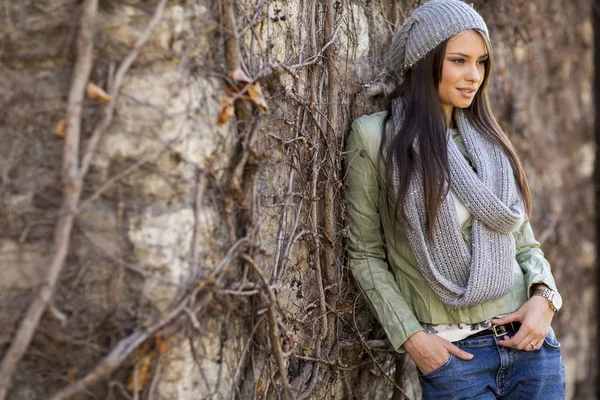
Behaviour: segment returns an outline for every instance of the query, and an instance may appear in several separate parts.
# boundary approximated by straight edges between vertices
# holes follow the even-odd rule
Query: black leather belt
[[[495,335],[496,337],[500,337],[516,331],[521,327],[521,323],[517,322],[512,322],[507,324],[501,325],[492,325],[491,327],[479,332],[472,335],[468,336],[469,339],[474,338],[491,335]]]

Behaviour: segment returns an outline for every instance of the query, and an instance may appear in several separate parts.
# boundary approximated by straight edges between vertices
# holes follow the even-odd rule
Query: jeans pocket
[[[544,340],[544,345],[549,348],[553,350],[560,350],[561,346],[556,337],[554,331],[550,326],[548,332],[548,333],[545,339]]]
[[[425,379],[430,378],[442,372],[448,368],[453,358],[453,354],[449,353],[449,355],[445,362],[443,364],[426,374],[421,374],[423,373],[419,372],[420,376],[420,378]]]

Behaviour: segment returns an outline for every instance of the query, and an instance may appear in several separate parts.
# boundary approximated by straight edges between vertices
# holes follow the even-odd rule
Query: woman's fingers
[[[510,314],[508,314],[504,316],[492,319],[491,322],[496,325],[502,325],[507,324],[511,322],[521,322],[522,320],[522,313],[518,310]]]
[[[531,325],[524,323],[519,330],[523,329],[527,334],[523,340],[519,343],[518,348],[522,350],[532,351],[539,350],[547,334],[547,330],[542,330],[541,328]]]
[[[514,336],[512,338],[506,335],[502,338],[504,339],[498,341],[499,344],[503,346],[508,347],[519,349],[519,344],[521,344],[528,335],[530,330],[523,325],[521,326]]]
[[[522,350],[529,351],[539,351],[544,341],[544,339],[538,339],[534,338],[530,340],[525,344],[525,348]]]
[[[521,326],[512,339],[499,341],[499,344],[517,349],[524,350],[533,351],[532,342],[538,350],[547,334],[554,312],[548,306],[546,299],[540,296],[533,296],[514,313],[501,318],[495,319],[505,324],[509,319],[513,321],[516,313],[517,321],[521,322]]]
[[[539,349],[536,344],[539,340],[540,339],[535,336],[536,335],[530,334],[524,338],[518,345],[517,347],[519,350],[532,351]],[[533,344],[534,346],[531,345]]]
[[[541,345],[545,337],[542,335],[529,329],[522,325],[518,332],[511,338],[504,336],[505,339],[499,340],[498,343],[503,346],[508,347],[514,348],[519,350],[532,351],[539,350]],[[535,348],[534,348],[531,344],[535,344]]]
[[[426,374],[441,366],[449,357],[447,346],[451,343],[435,335],[420,331],[410,336],[409,339],[405,343],[405,348],[419,369],[421,371]]]
[[[536,350],[540,350],[542,346],[544,343],[545,338],[543,338],[536,343],[534,342],[536,345]]]
[[[540,349],[543,344],[545,339],[545,335],[541,335],[538,333],[531,332],[523,341],[519,346],[522,350],[531,351],[536,351]]]
[[[466,360],[470,360],[473,358],[473,354],[467,352],[461,349],[450,342],[448,342],[445,346],[448,351],[448,352],[461,359]]]

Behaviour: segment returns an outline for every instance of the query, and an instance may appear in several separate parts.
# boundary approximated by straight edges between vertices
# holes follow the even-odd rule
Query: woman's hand
[[[500,345],[517,349],[531,351],[540,349],[548,332],[552,319],[554,315],[554,311],[549,307],[548,301],[545,297],[534,295],[516,311],[500,318],[493,319],[492,323],[500,325],[512,322],[520,322],[521,326],[516,334],[511,338],[505,336],[503,340],[497,341]]]
[[[448,341],[434,334],[430,334],[423,331],[419,331],[410,336],[404,344],[406,350],[419,369],[423,374],[427,374],[444,364],[447,360],[450,354],[465,360],[471,360],[473,355],[462,350]]]

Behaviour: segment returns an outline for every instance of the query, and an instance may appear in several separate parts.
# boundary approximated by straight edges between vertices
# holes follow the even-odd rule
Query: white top
[[[450,191],[454,204],[459,224],[462,227],[467,220],[468,220],[471,215],[471,213],[470,212],[457,196],[451,191]]]

